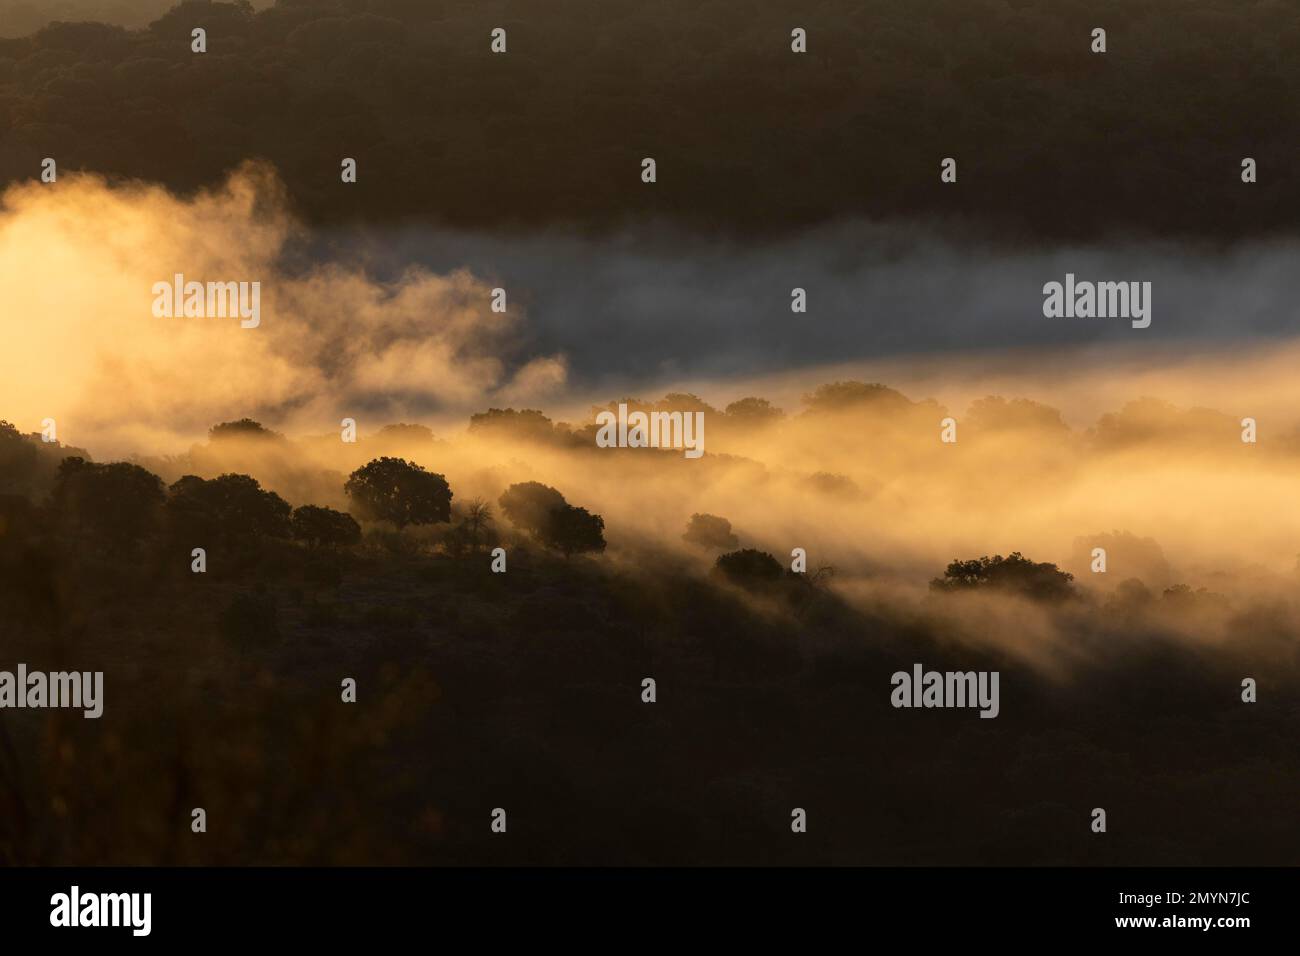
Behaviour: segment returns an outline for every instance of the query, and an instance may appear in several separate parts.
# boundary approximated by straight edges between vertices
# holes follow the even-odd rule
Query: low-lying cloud
[[[1284,597],[1294,586],[1300,527],[1292,502],[1300,460],[1298,343],[1280,336],[1290,304],[1284,267],[1294,247],[1278,243],[1213,251],[1143,247],[1013,253],[874,224],[824,231],[775,244],[724,245],[644,234],[609,243],[553,234],[512,241],[446,234],[311,236],[293,220],[273,172],[253,165],[234,174],[222,190],[183,198],[155,186],[79,177],[9,190],[0,209],[0,285],[5,291],[10,345],[0,356],[0,414],[28,432],[54,417],[62,439],[102,458],[134,454],[170,482],[186,472],[247,471],[292,501],[344,507],[342,477],[377,454],[399,454],[447,476],[459,504],[478,496],[493,503],[510,483],[537,479],[605,517],[612,560],[647,546],[690,554],[681,536],[692,513],[725,516],[741,543],[788,559],[792,547],[807,549],[810,566],[835,565],[837,586],[861,602],[918,598],[950,559],[1017,551],[1071,570],[1086,587],[1106,594],[1132,576],[1156,591],[1180,583],[1238,595]],[[668,391],[690,391],[707,403],[705,455],[598,447],[583,430],[595,405],[626,397],[655,401]],[[1150,328],[1044,319],[1040,285],[1067,272],[1153,282],[1154,320]],[[262,282],[261,325],[243,330],[237,318],[154,318],[150,289],[178,273],[197,280]],[[510,428],[465,430],[470,413],[503,406],[535,407],[573,426],[525,434]],[[236,445],[191,449],[213,424],[246,416],[291,437],[234,454]],[[754,419],[725,406],[749,395],[770,399],[786,416]],[[439,438],[377,436],[382,425],[402,421],[431,425]],[[809,289],[809,313],[790,312],[789,287]],[[1111,552],[1105,575],[1088,569],[1093,546]],[[339,441],[342,418],[357,419],[360,443]],[[847,380],[885,382],[891,389],[817,387]],[[1242,442],[1243,419],[1255,419],[1259,442]],[[496,286],[507,290],[506,312],[491,310]],[[957,442],[940,441],[945,418],[955,420]]]
[[[489,287],[463,269],[439,275],[414,266],[382,282],[346,258],[303,265],[294,252],[303,235],[286,210],[278,179],[265,167],[247,166],[218,190],[183,199],[146,184],[111,185],[91,176],[63,176],[57,184],[16,186],[5,194],[0,212],[0,287],[5,290],[9,345],[0,361],[5,414],[24,424],[54,417],[64,432],[115,450],[192,439],[216,420],[247,414],[301,427],[332,427],[344,416],[398,418],[472,408],[486,400],[537,401],[565,382],[562,356],[519,352],[520,309],[492,312]],[[198,282],[260,282],[262,320],[257,328],[242,328],[239,318],[154,316],[152,288],[178,274]]]

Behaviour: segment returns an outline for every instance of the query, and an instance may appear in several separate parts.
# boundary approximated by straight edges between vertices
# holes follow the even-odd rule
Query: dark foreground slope
[[[1300,855],[1294,820],[1296,662],[1258,656],[1248,632],[1233,651],[1193,652],[1156,637],[1138,641],[1101,608],[1082,612],[1090,640],[1127,640],[1132,651],[1079,667],[1059,682],[944,639],[932,615],[853,611],[827,590],[784,581],[754,595],[650,557],[628,569],[609,559],[563,558],[515,547],[507,574],[491,574],[486,555],[459,558],[369,546],[336,554],[273,541],[213,556],[204,576],[161,546],[101,556],[40,533],[17,536],[9,529],[0,579],[5,667],[105,670],[105,716],[29,710],[0,712],[0,859],[8,863],[446,863],[1120,863],[1124,864],[1293,863]],[[889,705],[890,674],[918,662],[938,669],[1001,669],[1001,715],[984,721],[972,710],[895,710]],[[1260,704],[1239,702],[1240,678],[1265,671]],[[1108,833],[1089,832],[1092,808],[1108,810]],[[790,833],[791,810],[808,811],[808,834]],[[190,832],[194,807],[207,811],[208,833]],[[657,680],[658,702],[641,702],[641,680]],[[508,833],[492,834],[489,815],[507,810]],[[340,685],[356,679],[357,703],[342,703]]]

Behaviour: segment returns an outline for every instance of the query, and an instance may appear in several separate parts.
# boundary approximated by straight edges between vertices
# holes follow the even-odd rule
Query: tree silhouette
[[[122,462],[96,464],[79,457],[70,457],[63,460],[59,468],[52,495],[54,509],[65,531],[94,537],[102,544],[113,546],[131,546],[155,530],[160,507],[165,501],[164,484],[159,477],[136,465]]]
[[[283,435],[266,428],[257,421],[247,418],[235,421],[219,423],[209,429],[209,441],[216,441],[235,438],[245,438],[275,440],[283,440]]]
[[[499,499],[503,511],[514,526],[527,532],[546,547],[561,551],[567,556],[582,552],[603,551],[607,545],[603,537],[604,519],[584,509],[569,505],[562,494],[555,488],[534,481],[512,484]]]
[[[448,553],[455,557],[481,552],[487,543],[496,540],[491,528],[493,521],[491,507],[481,499],[475,498],[466,508],[463,519],[443,537],[443,545]]]
[[[42,499],[52,491],[62,461],[69,457],[78,457],[90,462],[91,456],[86,450],[65,445],[58,441],[46,442],[37,434],[23,434],[7,421],[0,421],[0,494],[23,494],[34,501]]]
[[[900,412],[908,409],[914,404],[901,393],[894,389],[879,383],[865,383],[858,381],[842,381],[820,385],[803,399],[809,413],[826,413],[866,407],[893,412]]]
[[[491,408],[487,412],[472,414],[469,424],[469,431],[474,434],[485,435],[500,435],[506,437],[540,440],[556,438],[555,427],[551,420],[540,411],[535,409]]]
[[[719,414],[718,410],[697,396],[692,393],[668,393],[653,406],[655,411],[703,412],[707,415],[714,416]]]
[[[955,560],[948,565],[943,577],[931,580],[931,588],[936,591],[949,592],[989,589],[1020,594],[1038,600],[1061,600],[1074,595],[1072,574],[1060,570],[1055,564],[1034,562],[1024,557],[1017,551],[1006,557],[999,555],[963,561]]]
[[[1013,431],[1035,431],[1058,435],[1068,434],[1069,428],[1062,418],[1060,411],[1052,407],[1024,398],[1007,399],[990,395],[974,401],[966,413],[965,422],[976,434]]]
[[[575,553],[602,552],[607,545],[603,537],[604,523],[603,518],[580,507],[566,505],[550,512],[538,537],[545,546],[560,551],[567,557]]]
[[[294,510],[291,521],[293,539],[305,542],[311,547],[326,546],[344,546],[356,543],[361,538],[361,530],[355,519],[349,514],[326,507],[305,505]]]
[[[412,524],[427,524],[450,521],[452,492],[444,477],[427,471],[422,467],[399,458],[381,457],[371,461],[350,475],[344,489],[363,519],[392,521],[399,529]]]
[[[489,531],[493,518],[490,505],[481,499],[477,498],[470,502],[466,512],[465,523],[470,544],[476,550],[480,547]]]
[[[810,488],[822,494],[841,497],[852,498],[863,494],[862,488],[852,479],[844,475],[821,471],[813,474],[808,479],[808,484]]]
[[[38,466],[38,453],[36,447],[31,443],[12,425],[6,421],[0,421],[0,493],[26,493],[32,485]]]
[[[1153,592],[1144,582],[1137,578],[1129,578],[1122,581],[1116,588],[1107,605],[1110,609],[1122,612],[1132,612],[1141,610],[1150,606],[1155,599]]]
[[[783,567],[772,555],[752,548],[748,548],[721,555],[715,563],[715,571],[732,583],[750,590],[757,590],[780,580],[783,574]]]
[[[557,489],[534,481],[511,484],[500,497],[499,502],[503,512],[515,527],[539,536],[553,511],[567,507],[567,501]]]
[[[684,541],[704,548],[715,549],[735,549],[739,542],[737,536],[733,533],[730,520],[709,514],[695,513],[690,518],[686,531],[682,537]]]
[[[1179,583],[1165,589],[1161,596],[1161,601],[1165,606],[1185,611],[1199,611],[1211,609],[1222,609],[1227,607],[1227,599],[1224,595],[1213,592],[1204,587],[1194,589],[1188,585]]]
[[[167,507],[168,520],[174,534],[196,541],[226,537],[252,537],[261,535],[283,538],[291,534],[291,506],[277,494],[262,489],[259,482],[250,476],[239,474],[225,474],[209,481],[193,475],[184,476],[170,486]]]
[[[727,405],[724,412],[726,419],[748,425],[764,425],[773,423],[784,418],[785,414],[783,410],[772,405],[767,399],[756,397],[745,397]]]

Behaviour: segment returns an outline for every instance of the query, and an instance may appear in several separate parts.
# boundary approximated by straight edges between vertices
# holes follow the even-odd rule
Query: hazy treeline
[[[702,574],[725,552],[753,551],[784,573],[796,548],[807,554],[807,572],[854,606],[909,608],[929,603],[930,584],[954,568],[958,586],[972,576],[959,563],[1020,553],[1065,575],[1045,578],[1030,565],[977,569],[973,578],[1019,600],[1070,599],[1118,608],[1183,640],[1216,645],[1237,641],[1243,615],[1254,615],[1254,628],[1280,637],[1294,627],[1300,531],[1288,505],[1300,463],[1296,440],[1284,433],[1257,444],[1244,442],[1237,418],[1205,408],[1186,409],[1152,398],[1131,401],[1084,428],[1071,428],[1049,404],[987,395],[958,410],[875,383],[838,381],[815,387],[788,411],[754,395],[716,406],[693,394],[673,393],[656,400],[619,399],[591,409],[583,422],[556,421],[538,409],[494,408],[472,415],[466,427],[438,433],[421,424],[397,424],[362,433],[350,444],[337,432],[291,437],[250,421],[224,423],[184,452],[135,456],[135,465],[174,493],[185,481],[243,474],[281,502],[288,539],[290,510],[314,507],[321,522],[351,512],[371,546],[421,553],[485,553],[490,543],[529,543],[561,553],[609,548],[609,560],[634,566],[646,553]],[[1049,669],[1062,648],[1079,649],[1067,604],[1016,623],[1004,602],[962,613],[950,625],[954,636],[1003,647]],[[608,449],[595,445],[596,413],[621,403],[634,410],[704,413],[706,454],[692,461],[679,449]],[[354,492],[358,474],[390,459],[409,463],[442,483],[434,499],[397,510],[366,509]],[[10,431],[6,489],[40,503],[58,487],[57,451]],[[505,506],[513,488],[543,488],[576,524],[561,526],[520,519]],[[767,565],[744,564],[740,576],[767,574]],[[405,471],[384,478],[396,488]],[[1096,548],[1107,555],[1098,574]]]
[[[1015,2],[836,0],[818,5],[750,0],[644,3],[574,0],[545,4],[467,0],[279,0],[274,5],[191,2],[174,7],[142,27],[56,23],[0,43],[0,183],[33,178],[47,155],[65,168],[157,181],[179,191],[216,183],[247,157],[267,157],[282,171],[297,208],[315,222],[357,219],[496,228],[564,223],[601,227],[650,215],[705,229],[776,230],[840,217],[919,215],[977,219],[1011,237],[1125,234],[1257,235],[1289,227],[1300,183],[1287,169],[1297,151],[1300,23],[1282,3],[1180,3],[1175,0]],[[48,6],[51,17],[119,17],[126,4],[74,7]],[[360,182],[340,192],[339,162],[346,155],[359,160]],[[959,160],[959,185],[941,185],[938,165],[945,156]],[[659,160],[658,183],[642,185],[639,162],[648,155]],[[1239,165],[1247,155],[1259,163],[1259,183],[1243,187]],[[508,54],[489,53],[489,32],[507,29]],[[1108,29],[1108,53],[1090,53],[1090,30]],[[789,51],[794,26],[808,30],[808,54]],[[190,52],[190,30],[208,31],[208,53]]]
[[[1278,863],[1294,860],[1295,603],[1291,587],[1253,595],[1180,587],[1155,542],[1107,535],[1115,576],[1143,568],[1108,595],[1040,557],[972,552],[931,565],[914,591],[888,586],[888,558],[833,568],[815,543],[806,574],[790,573],[785,540],[756,516],[795,511],[854,529],[877,525],[876,548],[902,532],[859,508],[884,492],[831,473],[784,482],[751,458],[592,448],[541,415],[496,412],[443,440],[417,424],[380,429],[347,446],[334,436],[293,440],[245,420],[221,424],[185,454],[135,463],[89,463],[82,452],[0,428],[0,629],[7,657],[37,666],[104,670],[105,710],[98,722],[55,711],[8,711],[0,729],[0,860],[15,863]],[[832,434],[870,433],[915,416],[929,428],[935,408],[879,386],[839,382],[811,394],[807,411],[783,416],[754,399],[718,413],[723,443],[819,425]],[[894,711],[888,675],[919,662],[932,667],[1001,671],[1001,714],[993,721],[965,711]],[[555,548],[538,518],[562,504],[588,510],[608,505],[609,550]],[[991,402],[982,420],[1071,439],[1050,410]],[[490,834],[488,810],[509,809],[510,840]],[[1111,830],[1101,839],[1086,826],[1092,806],[1107,808]],[[792,806],[808,809],[808,838],[789,839]],[[697,486],[721,513],[695,512],[686,485]],[[1260,703],[1239,702],[1242,676],[1258,679]],[[505,546],[509,570],[494,574],[487,548]],[[190,832],[191,807],[207,810],[208,834]],[[343,677],[357,681],[358,704],[339,701]],[[390,474],[396,455],[430,464]],[[657,702],[641,702],[645,676],[658,682]],[[194,573],[192,547],[206,545],[206,570]],[[1032,481],[995,494],[1032,496]],[[369,492],[401,486],[396,500]]]

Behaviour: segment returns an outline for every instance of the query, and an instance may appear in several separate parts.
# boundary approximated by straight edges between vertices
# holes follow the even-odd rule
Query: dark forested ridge
[[[29,36],[0,41],[0,181],[33,179],[47,155],[68,169],[158,181],[185,191],[212,184],[247,157],[267,158],[279,168],[300,211],[312,221],[409,221],[475,228],[538,227],[560,223],[600,229],[647,216],[706,230],[774,232],[841,217],[927,217],[978,224],[1011,237],[1141,235],[1256,236],[1287,227],[1300,200],[1300,20],[1290,3],[1052,0],[1010,2],[835,0],[813,5],[777,0],[670,0],[653,4],[591,0],[480,3],[473,0],[281,0],[269,8],[191,0],[137,30],[91,23],[54,23]],[[357,158],[360,181],[343,189],[338,178],[342,157]],[[508,31],[508,53],[491,54],[488,34],[498,26]],[[639,180],[642,157],[657,159],[659,180],[651,187]],[[1245,156],[1258,161],[1259,182],[1245,186],[1239,177]],[[958,184],[940,183],[940,161],[958,159]],[[790,53],[793,27],[807,29],[808,54]],[[1108,52],[1090,53],[1090,30],[1108,30]],[[207,29],[208,53],[191,53],[190,30]]]

